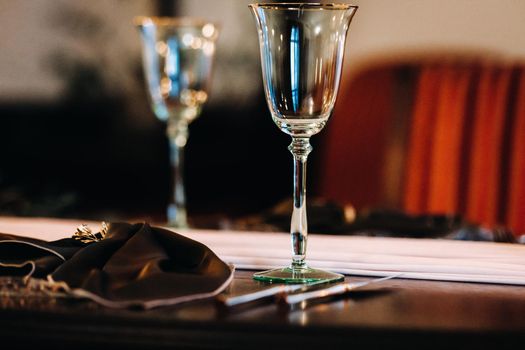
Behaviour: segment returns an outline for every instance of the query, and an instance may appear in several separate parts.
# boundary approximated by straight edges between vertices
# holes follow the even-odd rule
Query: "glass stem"
[[[178,123],[177,125],[168,125],[167,133],[170,149],[170,155],[172,186],[170,200],[168,205],[167,216],[169,226],[183,228],[188,227],[187,218],[185,193],[184,180],[184,150],[188,137],[188,131],[187,124]]]
[[[292,269],[297,269],[306,268],[305,257],[306,257],[307,237],[308,232],[307,225],[306,198],[306,176],[307,158],[312,149],[309,142],[309,138],[293,137],[292,142],[288,148],[293,155],[294,163],[294,179],[293,208],[290,231],[291,232],[292,254]]]

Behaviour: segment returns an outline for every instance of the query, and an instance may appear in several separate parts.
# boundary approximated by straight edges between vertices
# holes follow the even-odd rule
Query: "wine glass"
[[[141,35],[143,63],[151,105],[156,117],[167,124],[166,131],[170,148],[170,161],[172,168],[172,190],[167,212],[168,226],[183,228],[188,226],[183,176],[184,148],[188,139],[188,125],[199,116],[203,105],[208,98],[212,66],[215,50],[215,43],[218,36],[218,25],[201,19],[191,18],[151,17],[137,17],[134,22]]]
[[[358,7],[346,4],[274,3],[266,4],[251,4],[250,8],[255,18],[258,30],[263,81],[266,98],[273,120],[278,127],[292,138],[289,148],[294,160],[294,176],[293,209],[291,221],[292,264],[286,267],[255,273],[253,278],[261,281],[295,283],[306,283],[320,281],[336,281],[344,279],[343,275],[308,267],[305,262],[307,242],[306,188],[306,165],[308,154],[313,150],[309,142],[311,136],[317,134],[325,125],[332,111],[336,99],[342,67],[347,30]]]

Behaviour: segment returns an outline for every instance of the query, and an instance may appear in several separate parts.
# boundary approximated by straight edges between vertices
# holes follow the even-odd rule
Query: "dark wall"
[[[13,104],[0,106],[0,214],[97,218],[101,216],[119,217],[146,216],[162,217],[169,190],[169,166],[166,140],[162,123],[156,121],[153,128],[131,128],[126,121],[125,108],[118,99],[102,98],[96,100],[71,100],[58,105],[37,105]],[[190,126],[190,137],[186,152],[186,179],[189,214],[203,214],[217,212],[242,214],[270,206],[288,194],[291,183],[291,161],[286,147],[288,140],[273,124],[262,98],[251,107],[240,109],[229,107],[205,108],[201,117]]]

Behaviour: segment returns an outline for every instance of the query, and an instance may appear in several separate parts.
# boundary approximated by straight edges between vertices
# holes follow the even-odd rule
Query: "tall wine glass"
[[[318,133],[325,125],[332,111],[336,98],[341,73],[347,29],[358,7],[345,4],[275,3],[251,4],[250,8],[255,18],[258,30],[264,88],[267,102],[274,122],[284,132],[292,137],[292,142],[288,148],[293,155],[294,163],[294,178],[293,209],[291,223],[292,262],[290,266],[253,274],[256,280],[291,283],[305,283],[317,281],[341,281],[345,276],[335,273],[314,269],[307,266],[305,261],[307,242],[306,186],[306,165],[308,154],[313,150],[309,142],[311,136]]]
[[[188,137],[188,125],[199,116],[202,107],[208,98],[212,67],[218,30],[217,25],[204,20],[191,18],[151,17],[137,17],[134,22],[141,34],[143,52],[143,66],[146,78],[148,91],[153,111],[158,119],[167,123],[166,133],[169,140],[170,150],[170,160],[172,168],[172,191],[167,212],[168,225],[181,228],[188,227],[187,220],[185,194],[183,176],[184,150]]]

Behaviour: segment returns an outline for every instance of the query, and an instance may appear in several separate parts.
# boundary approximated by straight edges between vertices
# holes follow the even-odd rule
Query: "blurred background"
[[[286,148],[290,140],[272,124],[263,94],[256,28],[245,0],[152,1],[120,0],[67,1],[63,0],[0,0],[0,215],[61,217],[114,220],[163,220],[169,192],[169,160],[164,125],[154,117],[148,104],[141,63],[139,35],[131,22],[136,15],[197,16],[221,23],[211,96],[200,118],[190,125],[190,137],[186,151],[186,189],[190,219],[212,215],[240,217],[267,210],[291,195],[291,157]],[[418,0],[356,0],[359,10],[351,26],[347,42],[344,73],[334,114],[326,129],[314,138],[308,177],[310,198],[318,198],[359,210],[370,208],[402,209],[415,214],[431,212],[463,215],[473,221],[492,225],[503,224],[525,232],[525,191],[520,188],[525,170],[513,169],[521,155],[512,151],[520,147],[517,123],[525,84],[521,65],[525,61],[524,24],[525,2],[517,0]],[[482,109],[494,111],[487,119],[485,132],[475,115]],[[431,127],[420,126],[418,116],[435,115]],[[487,149],[495,150],[488,165],[476,154]],[[424,150],[430,138],[440,145],[418,155],[412,149]],[[501,129],[492,127],[491,116],[501,115]],[[443,72],[447,79],[428,78],[437,70]],[[484,106],[479,101],[495,101],[496,106]],[[481,189],[498,187],[495,193],[484,193]],[[479,136],[490,141],[478,144],[473,140]],[[489,203],[491,207],[479,208],[479,203]]]

